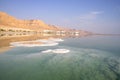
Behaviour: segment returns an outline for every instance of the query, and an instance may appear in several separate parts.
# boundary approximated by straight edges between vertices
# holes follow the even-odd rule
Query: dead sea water
[[[68,38],[62,39],[65,41],[58,42],[56,43],[60,43],[58,45],[50,46],[36,46],[34,45],[33,47],[19,46],[15,46],[11,49],[5,52],[2,53],[4,54],[0,54],[0,80],[120,80],[120,36],[87,36],[89,37],[73,38]],[[68,53],[58,54],[57,52],[57,54],[50,51],[48,50],[57,50],[55,49],[60,50],[69,50],[69,52]],[[42,53],[43,51],[47,51],[47,53]]]

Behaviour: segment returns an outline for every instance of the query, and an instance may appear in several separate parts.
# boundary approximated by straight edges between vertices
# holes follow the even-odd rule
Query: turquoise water
[[[15,47],[1,54],[0,55],[0,80],[120,80],[120,37],[118,36],[88,36],[90,37],[74,38],[65,38],[63,42],[59,42],[59,45],[53,46],[48,46],[50,47],[45,46],[33,47]],[[44,53],[41,52],[49,49],[67,49],[71,51],[68,53],[60,54],[56,54],[52,52]]]

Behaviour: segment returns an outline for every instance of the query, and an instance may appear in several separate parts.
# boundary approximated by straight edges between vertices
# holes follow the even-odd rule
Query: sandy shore
[[[1,47],[0,50],[0,54],[12,48],[10,47]]]

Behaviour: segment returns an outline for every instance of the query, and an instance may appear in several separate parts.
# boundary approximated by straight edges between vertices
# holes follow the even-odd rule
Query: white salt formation
[[[32,41],[28,41],[14,42],[10,43],[11,46],[22,47],[30,47],[43,46],[55,46],[59,44],[58,42],[63,41],[62,39],[54,39],[52,38],[47,40],[45,39],[38,40]]]
[[[51,53],[49,52],[54,53],[59,53],[57,54],[62,53],[69,53],[71,51],[67,49],[55,49],[51,50],[53,49],[49,49],[41,52],[44,53]]]
[[[48,53],[53,51],[50,49],[46,50],[41,52],[44,53]]]
[[[70,52],[70,50],[64,49],[56,49],[51,52],[56,53],[66,53]]]

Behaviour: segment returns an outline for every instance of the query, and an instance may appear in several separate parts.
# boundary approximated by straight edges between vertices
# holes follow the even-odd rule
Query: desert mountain
[[[44,30],[45,29],[50,30],[54,30],[61,29],[55,26],[45,24],[43,21],[39,20],[23,20],[17,19],[11,16],[6,13],[2,12],[0,12],[0,26],[8,27],[15,28],[21,28],[25,29],[38,30],[36,31],[40,30]]]
[[[50,31],[51,31],[51,30],[55,32],[58,31],[58,33],[61,33],[61,31],[65,31],[63,32],[62,33],[70,34],[71,35],[76,34],[83,35],[87,35],[91,34],[91,32],[80,30],[71,29],[67,28],[57,27],[54,25],[49,25],[40,20],[25,20],[17,19],[11,16],[6,13],[2,12],[0,12],[0,28],[7,28],[5,29],[14,28],[14,29],[17,28],[27,29],[37,32],[42,32],[43,30]]]

